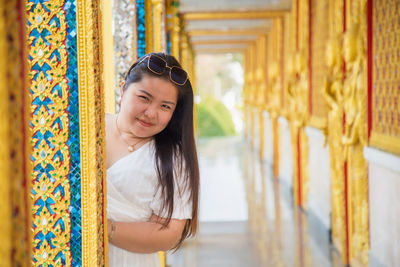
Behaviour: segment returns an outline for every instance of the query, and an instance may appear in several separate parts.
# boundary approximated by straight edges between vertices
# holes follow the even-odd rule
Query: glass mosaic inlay
[[[32,245],[33,249],[32,262],[35,266],[81,266],[81,213],[80,190],[80,155],[79,132],[78,82],[76,32],[76,2],[70,0],[60,1],[30,0],[26,3],[27,17],[27,35],[31,86],[30,91],[32,100],[30,125],[32,132],[32,150],[31,159],[33,163],[31,199],[33,206]]]
[[[136,1],[137,7],[137,24],[138,44],[138,56],[139,58],[145,55],[145,50],[146,46],[145,39],[145,13],[144,0],[138,0]]]

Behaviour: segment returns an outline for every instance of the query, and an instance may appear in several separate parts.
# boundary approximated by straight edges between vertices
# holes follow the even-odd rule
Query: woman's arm
[[[161,224],[156,222],[158,218],[162,220],[166,220],[153,214],[149,222],[114,222],[115,226],[115,230],[113,234],[111,243],[116,246],[135,253],[154,253],[160,251],[165,251],[174,247],[179,241],[186,222],[186,220],[171,219],[168,225],[165,229],[160,230]],[[108,231],[111,232],[111,224],[108,219]]]

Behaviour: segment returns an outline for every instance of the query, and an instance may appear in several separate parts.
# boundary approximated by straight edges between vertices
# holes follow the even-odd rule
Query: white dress
[[[154,156],[154,142],[152,139],[137,150],[120,159],[107,169],[107,217],[112,220],[123,222],[137,222],[148,221],[153,213],[159,216],[164,217],[160,212],[161,204],[161,197],[158,185],[158,180]],[[159,267],[160,263],[158,253],[142,254],[144,253],[133,253],[115,246],[109,243],[109,267]],[[179,219],[184,219],[191,218],[192,208],[192,203],[189,199],[189,191],[183,187],[183,183],[179,183],[181,175],[175,175],[174,192],[174,208],[172,218]]]

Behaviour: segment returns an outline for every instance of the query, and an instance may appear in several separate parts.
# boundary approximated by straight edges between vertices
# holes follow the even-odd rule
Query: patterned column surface
[[[392,0],[374,1],[372,11],[373,17],[372,48],[373,52],[372,69],[372,122],[371,145],[396,154],[400,154],[400,71],[399,67],[400,57],[400,42],[398,37],[400,34],[400,20],[399,22],[400,11],[398,1]]]
[[[27,34],[29,50],[29,61],[31,86],[30,91],[32,97],[30,126],[32,130],[32,150],[31,157],[33,164],[31,197],[33,202],[32,210],[33,214],[33,254],[32,260],[35,265],[52,266],[81,266],[81,205],[79,120],[77,58],[76,37],[76,12],[75,1],[70,0],[41,2],[30,0],[26,6],[28,14],[27,25]]]
[[[29,176],[31,172],[30,161],[27,156],[30,151],[29,143],[31,139],[28,128],[29,108],[29,102],[27,86],[26,63],[25,28],[26,19],[25,18],[24,1],[20,0],[5,1],[1,0],[0,5],[0,123],[0,198],[2,202],[0,208],[0,237],[1,241],[0,248],[0,266],[29,266],[31,257],[30,227],[31,223],[29,195]]]
[[[114,84],[114,88],[116,96],[116,103],[119,103],[120,93],[120,85],[127,71],[133,62],[137,59],[140,46],[137,39],[142,36],[142,32],[137,27],[136,6],[133,0],[114,0],[112,13],[114,29],[113,35],[114,41],[114,53],[115,73],[116,75]],[[144,25],[139,27],[144,29]],[[140,2],[141,1],[137,1],[139,6]],[[110,88],[106,88],[106,90],[110,90]]]

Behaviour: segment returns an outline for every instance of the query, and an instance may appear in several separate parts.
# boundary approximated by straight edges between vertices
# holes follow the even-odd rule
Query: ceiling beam
[[[240,39],[223,39],[217,40],[213,39],[215,40],[196,40],[194,41],[192,40],[191,44],[195,46],[196,45],[205,45],[224,44],[247,44],[245,45],[251,44],[251,43],[256,41],[256,39],[252,40],[244,39],[246,40]]]
[[[205,30],[188,30],[187,33],[190,36],[222,36],[233,35],[246,36],[251,35],[258,36],[262,34],[267,34],[267,28],[263,29],[259,28],[255,28],[251,29],[238,29],[218,30],[213,29]]]
[[[244,54],[246,50],[247,49],[231,48],[224,48],[219,49],[215,48],[216,49],[207,48],[209,49],[194,49],[195,54],[220,54],[233,53],[237,53]]]
[[[253,11],[234,11],[212,12],[190,12],[182,14],[184,21],[193,20],[216,20],[239,19],[264,19],[280,17],[290,11],[288,10],[255,10]]]

